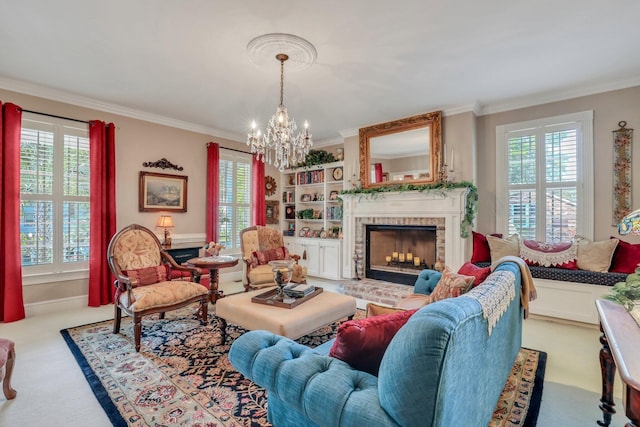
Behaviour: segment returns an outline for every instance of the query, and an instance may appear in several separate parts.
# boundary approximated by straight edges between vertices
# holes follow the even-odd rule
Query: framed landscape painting
[[[187,212],[187,187],[188,177],[186,176],[155,173],[141,171],[139,179],[139,212],[145,212],[162,211]]]

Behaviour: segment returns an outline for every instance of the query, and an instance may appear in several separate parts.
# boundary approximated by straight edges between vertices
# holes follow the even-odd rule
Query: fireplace
[[[445,191],[421,192],[417,191],[403,192],[389,192],[374,198],[355,194],[344,194],[339,196],[343,199],[343,278],[369,278],[377,273],[371,271],[371,254],[367,249],[367,227],[374,226],[415,227],[425,227],[435,234],[434,238],[423,238],[432,242],[435,238],[434,251],[417,257],[425,258],[425,265],[431,266],[437,262],[447,266],[456,271],[470,256],[471,244],[470,239],[465,239],[460,236],[461,222],[464,216],[467,189],[453,189]],[[394,278],[380,279],[405,284],[407,280],[399,282],[401,275]],[[399,248],[390,254],[384,254],[384,261],[395,252],[402,253]],[[403,248],[405,259],[409,248]],[[374,266],[380,261],[374,260]]]
[[[420,271],[426,268],[434,268],[436,261],[436,254],[437,226],[407,225],[366,225],[365,253],[365,277],[410,285],[414,284]]]

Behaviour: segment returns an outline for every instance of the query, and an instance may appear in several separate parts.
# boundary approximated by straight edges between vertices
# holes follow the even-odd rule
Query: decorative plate
[[[335,167],[332,174],[334,180],[341,180],[343,176],[343,168],[341,167]]]
[[[266,176],[265,179],[265,192],[266,196],[270,196],[274,194],[275,194],[277,186],[276,182],[274,178],[270,176]]]

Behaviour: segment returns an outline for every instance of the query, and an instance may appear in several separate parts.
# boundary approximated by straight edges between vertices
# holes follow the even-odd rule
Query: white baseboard
[[[50,314],[50,313],[87,307],[88,303],[88,295],[77,296],[53,300],[44,301],[33,303],[25,304],[25,312],[27,317],[39,315]]]

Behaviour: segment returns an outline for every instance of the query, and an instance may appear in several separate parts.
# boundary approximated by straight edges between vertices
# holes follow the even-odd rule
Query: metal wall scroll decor
[[[613,167],[613,182],[614,186],[613,199],[613,225],[618,225],[623,218],[631,211],[632,207],[632,147],[633,129],[629,129],[625,127],[627,123],[621,120],[618,124],[619,128],[613,131],[613,158],[614,162]]]
[[[164,169],[173,169],[178,171],[182,171],[183,167],[176,165],[175,165],[169,161],[165,158],[160,159],[154,162],[145,162],[143,163],[143,167],[161,168]]]

